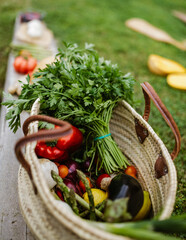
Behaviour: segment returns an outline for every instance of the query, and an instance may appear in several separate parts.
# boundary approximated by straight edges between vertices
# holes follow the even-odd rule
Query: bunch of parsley
[[[108,174],[126,166],[127,161],[111,136],[96,140],[95,139],[110,133],[109,124],[113,109],[119,101],[124,99],[131,104],[133,103],[133,92],[134,78],[129,74],[123,75],[116,64],[113,64],[103,58],[99,57],[98,53],[94,50],[92,44],[85,44],[85,49],[80,49],[77,44],[69,44],[65,43],[65,50],[59,50],[54,63],[47,65],[46,69],[40,70],[34,74],[34,79],[33,84],[29,84],[29,75],[27,78],[27,84],[23,84],[21,94],[17,100],[13,99],[11,96],[7,96],[7,100],[3,104],[10,108],[6,116],[7,119],[10,120],[9,125],[15,133],[20,125],[20,113],[24,110],[30,110],[34,102],[38,97],[40,100],[40,109],[42,114],[46,114],[69,122],[74,125],[84,129],[86,138],[86,156],[94,158],[96,153],[98,157],[97,163],[100,169],[102,166]]]

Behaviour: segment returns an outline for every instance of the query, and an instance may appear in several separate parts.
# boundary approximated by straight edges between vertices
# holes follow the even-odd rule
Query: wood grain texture
[[[16,158],[14,151],[15,142],[24,135],[20,128],[15,134],[9,129],[8,124],[5,117],[7,109],[2,105],[0,115],[0,221],[0,240],[34,240],[34,238],[23,219],[19,206],[18,193],[18,174],[19,164]],[[5,82],[4,91],[7,93],[10,86],[14,84],[15,80],[20,79],[21,75],[15,72],[13,68],[14,56],[10,53],[8,60],[6,77]],[[18,43],[15,38],[15,32],[17,31],[19,24],[19,18],[17,17],[15,24],[13,36],[13,42]],[[51,49],[54,54],[57,52],[57,47],[54,39],[52,43]],[[26,112],[21,115],[21,123],[29,116]]]
[[[1,219],[0,232],[0,240],[10,240],[8,239],[16,240],[26,240],[28,235],[30,240],[33,240],[29,232],[20,212],[18,201],[17,184],[17,176],[19,165],[14,153],[14,146],[16,141],[19,137],[23,136],[22,130],[20,128],[16,134],[12,133],[8,127],[8,123],[5,119],[6,111],[7,111],[5,107],[1,107],[0,126],[0,215]],[[14,79],[14,72],[10,70],[9,66],[11,66],[13,60],[13,56],[10,56],[9,58],[7,75],[5,85],[5,90],[6,92],[8,87]],[[27,118],[28,115],[25,113],[22,117],[22,121]]]

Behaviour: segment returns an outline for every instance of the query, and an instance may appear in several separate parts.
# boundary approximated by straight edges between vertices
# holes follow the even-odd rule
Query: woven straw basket
[[[124,101],[120,102],[114,111],[110,124],[110,130],[113,137],[119,147],[127,157],[130,163],[135,165],[137,169],[139,182],[141,183],[143,189],[149,192],[152,204],[153,214],[155,215],[159,214],[159,219],[163,219],[167,218],[171,215],[174,206],[177,186],[177,179],[175,167],[172,160],[177,156],[180,148],[180,135],[176,125],[170,114],[148,82],[142,84],[146,103],[144,116],[139,115],[128,103]],[[130,239],[125,237],[111,234],[96,228],[84,220],[69,211],[68,209],[62,208],[56,202],[47,185],[37,157],[35,153],[36,140],[43,138],[38,136],[38,120],[44,118],[39,115],[39,98],[34,104],[31,111],[31,117],[27,119],[24,125],[24,132],[26,136],[18,141],[15,147],[16,154],[18,159],[22,164],[19,170],[18,179],[18,186],[20,206],[23,216],[28,226],[36,238],[42,240],[74,240],[78,239],[105,240]],[[173,153],[170,155],[167,149],[161,140],[147,122],[150,111],[150,98],[151,98],[173,131],[175,138],[175,147]],[[55,123],[63,122],[49,117],[45,120]],[[54,138],[55,134],[50,132],[56,130],[48,130],[48,139]],[[26,144],[26,152],[23,158],[21,147]]]

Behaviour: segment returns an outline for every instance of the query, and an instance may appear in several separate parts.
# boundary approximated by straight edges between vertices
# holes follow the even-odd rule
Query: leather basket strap
[[[145,83],[141,83],[141,87],[142,85],[145,101],[145,109],[143,117],[147,122],[149,117],[150,111],[150,99],[154,102],[155,106],[156,106],[167,123],[171,129],[174,135],[175,139],[175,146],[171,154],[172,159],[174,160],[178,154],[180,150],[181,144],[181,138],[179,130],[172,116],[165,106],[162,102],[158,95],[153,88],[148,82],[143,82]]]
[[[35,115],[33,116],[32,116],[27,119],[26,120],[23,125],[23,131],[25,135],[25,136],[21,138],[16,142],[15,147],[15,153],[17,158],[22,165],[28,173],[30,177],[31,181],[32,180],[32,176],[30,166],[27,160],[26,160],[22,151],[22,147],[26,144],[30,142],[41,140],[47,140],[45,141],[55,140],[59,138],[60,137],[65,136],[71,133],[72,129],[71,124],[65,121],[59,120],[55,118],[47,116],[41,115]],[[41,130],[35,133],[28,135],[27,136],[28,131],[28,127],[30,123],[36,121],[44,121],[60,126],[60,128],[56,128],[51,130]]]

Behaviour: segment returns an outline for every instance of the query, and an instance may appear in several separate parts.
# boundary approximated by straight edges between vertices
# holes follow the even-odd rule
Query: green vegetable
[[[79,216],[83,218],[84,218],[89,214],[89,210],[84,210],[86,211],[81,212]]]
[[[24,50],[28,50],[34,58],[39,59],[37,60],[41,60],[52,55],[53,54],[51,50],[47,50],[47,49],[40,46],[29,44],[24,45],[11,43],[10,46],[10,48],[14,54],[14,55],[18,55],[20,51],[24,49]]]
[[[90,208],[90,220],[94,220],[96,219],[95,212],[94,198],[91,190],[90,185],[85,175],[82,171],[78,170],[76,170],[78,175],[80,179],[83,183],[85,187],[86,191],[88,195]]]
[[[96,205],[96,208],[100,211],[104,210],[106,203],[107,200],[104,200],[104,201]]]
[[[103,167],[107,174],[127,166],[128,162],[111,136],[95,140],[97,138],[110,134],[109,124],[113,109],[120,100],[125,100],[132,104],[133,102],[133,92],[134,78],[129,74],[123,75],[116,64],[115,65],[110,62],[99,57],[92,45],[85,44],[85,49],[81,49],[75,44],[65,44],[66,50],[60,50],[54,63],[50,64],[44,69],[40,70],[34,74],[33,84],[29,86],[29,77],[27,78],[28,84],[23,84],[23,88],[18,100],[12,99],[9,95],[3,104],[10,108],[7,114],[6,118],[10,120],[9,125],[15,133],[20,125],[20,113],[24,110],[30,110],[35,100],[40,97],[40,108],[43,113],[60,119],[69,121],[72,124],[81,128],[85,129],[86,143],[86,152],[84,160],[88,157],[92,157],[92,164],[95,156],[95,151],[97,151],[98,158],[97,163],[97,170]]]
[[[78,215],[79,215],[79,210],[77,206],[76,198],[75,197],[75,193],[73,189],[70,189],[69,194],[70,205],[75,213]]]
[[[133,219],[132,218],[131,214],[127,212],[128,200],[128,198],[120,198],[122,199],[117,199],[114,201],[108,199],[106,203],[106,205],[104,213],[104,218],[106,222],[123,222],[129,220]]]
[[[68,192],[69,191],[71,190],[64,184],[62,179],[56,172],[52,170],[51,173],[51,175],[54,180],[55,182],[56,180],[57,186],[61,191],[64,191],[64,186],[65,188],[65,192],[67,188]],[[88,203],[82,198],[77,194],[75,192],[75,198],[78,203],[84,208],[88,210],[90,210],[90,207]],[[95,209],[95,212],[96,216],[100,218],[101,219],[103,219],[103,213],[101,212],[97,209]]]
[[[73,189],[70,189],[64,184],[63,179],[52,170],[51,173],[52,176],[54,180],[55,181],[57,182],[57,186],[56,187],[60,189],[63,193],[63,196],[66,203],[68,203],[76,214],[79,215],[79,211],[77,205],[77,203],[75,197],[75,193]]]
[[[135,222],[115,223],[106,223],[90,222],[90,223],[99,228],[109,232],[112,233],[129,237],[136,239],[143,240],[157,240],[161,239],[166,240],[172,240],[181,239],[179,238],[178,238],[160,233],[160,232],[172,234],[170,233],[181,233],[185,234],[186,232],[186,214],[182,214],[184,215],[168,218],[170,219],[162,220],[163,221],[156,220],[152,220]]]

